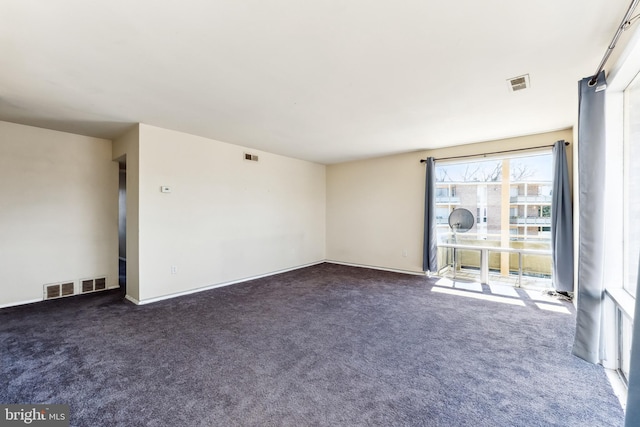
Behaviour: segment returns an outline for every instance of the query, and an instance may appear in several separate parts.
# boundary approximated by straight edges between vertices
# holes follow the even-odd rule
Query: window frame
[[[624,225],[625,219],[624,208],[624,190],[619,183],[624,182],[625,158],[624,144],[625,136],[624,106],[625,108],[624,92],[640,71],[640,31],[635,31],[608,76],[605,107],[606,156],[605,213],[606,230],[604,246],[604,264],[606,268],[605,295],[603,315],[603,352],[605,356],[602,362],[604,367],[618,372],[620,387],[612,383],[622,394],[621,401],[626,401],[626,386],[624,375],[621,371],[621,363],[624,359],[622,342],[623,338],[621,326],[621,316],[625,316],[634,323],[635,299],[623,286],[625,268],[623,264],[624,252]],[[573,161],[578,162],[577,156]]]
[[[436,182],[436,195],[452,194],[447,188],[456,188],[455,205],[451,203],[452,197],[436,199],[437,223],[437,247],[451,245],[448,221],[444,221],[441,212],[448,208],[449,212],[456,207],[465,207],[470,210],[474,216],[474,226],[466,236],[475,236],[469,240],[480,241],[490,240],[499,242],[496,251],[502,259],[504,254],[497,249],[502,247],[519,248],[519,244],[547,242],[551,251],[551,239],[550,232],[541,230],[540,218],[551,220],[550,216],[532,215],[536,220],[529,222],[530,209],[542,211],[546,205],[551,211],[551,197],[547,200],[539,200],[541,189],[553,187],[553,153],[551,143],[544,147],[537,146],[530,149],[517,149],[511,153],[502,153],[498,155],[485,155],[480,158],[472,156],[464,160],[444,161],[436,162],[436,168],[444,168],[455,165],[473,165],[470,169],[474,169],[477,163],[488,162],[488,168],[479,165],[481,177],[488,170],[493,168],[493,162],[501,164],[501,168],[509,167],[507,180],[502,174],[498,180],[477,180],[467,175],[468,166],[464,171],[457,171],[461,178],[454,181],[449,173],[436,174],[446,180]],[[513,167],[518,167],[517,160],[547,156],[543,166],[537,165],[536,169],[544,174],[544,178],[519,175],[517,182],[512,179]],[[491,201],[489,195],[498,186],[501,194],[503,185],[509,186],[508,207],[504,210],[504,194],[499,195],[500,201],[496,207],[494,197]],[[438,272],[449,266],[449,256],[439,256]],[[514,184],[523,188],[525,193],[517,195],[515,201],[511,189]],[[549,280],[552,276],[551,258],[549,258],[549,271],[541,276],[537,274],[532,275]],[[505,269],[508,263],[510,271],[514,261],[501,261],[500,269]],[[518,210],[516,222],[511,219],[514,205]],[[504,211],[508,215],[506,234],[503,219]],[[468,201],[463,202],[462,197],[466,192],[468,196]],[[462,187],[473,187],[473,190],[463,191]],[[514,240],[523,242],[514,246]],[[523,230],[522,234],[517,233],[519,229]],[[476,266],[481,270],[485,267]],[[531,199],[533,191],[535,198]]]

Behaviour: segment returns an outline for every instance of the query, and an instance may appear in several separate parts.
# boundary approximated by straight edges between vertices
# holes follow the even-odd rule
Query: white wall
[[[2,277],[0,281],[0,307],[43,299],[43,285],[58,282],[75,281],[77,290],[81,279],[108,275],[108,287],[117,286],[118,228],[117,196],[118,180],[118,166],[111,161],[111,141],[4,122],[0,122],[0,227],[0,258]]]
[[[488,152],[551,145],[558,140],[572,141],[572,129],[552,132],[516,138],[479,143],[332,165],[327,167],[327,260],[414,272],[422,272],[423,219],[424,211],[425,167],[419,160],[431,156],[438,158],[453,156],[481,154]],[[571,169],[572,144],[567,153]]]
[[[323,261],[325,256],[325,166],[271,154],[192,135],[141,124],[139,128],[139,275],[140,291],[137,300],[142,301]],[[259,155],[259,162],[245,161],[244,151]],[[160,186],[169,186],[172,193],[161,193]],[[127,244],[128,264],[131,257],[130,248]],[[128,177],[132,172],[127,161]],[[172,266],[177,269],[172,275]]]
[[[0,307],[43,299],[43,285],[107,275],[109,288],[118,284],[118,160],[127,162],[127,294],[130,299],[141,302],[320,262],[325,259],[326,188],[325,166],[271,154],[195,136],[145,125],[137,125],[114,142],[8,123],[0,122],[0,179],[4,184],[0,193],[0,255],[4,271]],[[259,155],[259,163],[243,160],[245,150]],[[161,185],[171,186],[171,194],[160,193]]]
[[[419,162],[421,153],[411,153],[327,166],[327,260],[332,261],[418,272],[422,271],[422,244],[424,201],[424,165]]]

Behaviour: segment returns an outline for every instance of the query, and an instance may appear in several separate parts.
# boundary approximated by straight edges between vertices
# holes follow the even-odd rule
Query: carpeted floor
[[[568,315],[539,309],[522,290],[517,290],[526,306],[515,306],[432,291],[435,279],[328,264],[323,264],[287,273],[143,306],[135,306],[122,300],[118,290],[0,310],[1,366],[0,403],[59,403],[71,406],[71,424],[77,426],[488,426],[622,426],[623,413],[601,367],[584,362],[570,354],[575,318],[571,304],[557,302],[572,312]]]

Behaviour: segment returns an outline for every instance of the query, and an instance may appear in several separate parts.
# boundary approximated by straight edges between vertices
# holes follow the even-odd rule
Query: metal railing
[[[436,204],[460,204],[460,197],[456,196],[436,196]]]
[[[448,218],[440,217],[442,219],[437,219],[436,223],[438,227],[438,237],[439,245],[446,244],[450,244],[454,234],[448,224]],[[500,232],[491,231],[486,233],[477,233],[473,230],[464,234],[464,241],[500,241],[502,236]],[[534,235],[514,234],[510,234],[510,240],[515,241],[544,242],[548,242],[550,246],[550,237],[547,235]],[[460,235],[457,236],[460,240]]]
[[[510,197],[510,203],[515,204],[520,203],[524,204],[525,203],[530,204],[534,203],[551,204],[552,196],[544,195],[517,195]]]
[[[457,263],[457,257],[456,255],[458,250],[471,250],[480,252],[480,278],[482,284],[488,284],[489,280],[489,252],[501,252],[514,253],[518,254],[518,277],[517,288],[522,286],[523,268],[522,256],[525,255],[551,256],[551,250],[527,249],[508,248],[492,246],[481,246],[446,243],[440,243],[437,248],[449,248],[453,249],[453,270],[454,278],[456,277]]]
[[[536,225],[551,225],[551,217],[528,216],[527,217],[511,216],[510,219],[510,224],[518,224],[518,225],[522,224],[529,225],[527,224]]]

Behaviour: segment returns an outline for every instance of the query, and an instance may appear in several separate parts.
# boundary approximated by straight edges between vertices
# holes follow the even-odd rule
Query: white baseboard
[[[125,294],[125,299],[137,305],[141,305],[140,301],[139,301],[136,299],[127,294],[126,296]]]
[[[142,300],[137,300],[129,295],[125,295],[125,299],[137,305],[142,305],[191,294],[226,286],[232,285],[279,274],[304,268],[324,263],[334,264],[362,268],[372,269],[412,275],[425,276],[425,272],[389,268],[370,265],[344,262],[333,260],[323,260],[279,270],[259,275],[251,276],[236,280],[225,282],[203,287],[156,297]],[[43,298],[5,304],[0,304],[0,309],[15,306],[34,303],[44,301]],[[109,290],[118,288],[121,286],[108,286]]]
[[[0,304],[0,309],[17,306],[47,301],[57,300],[65,298],[71,298],[79,296],[84,295],[102,292],[119,288],[119,285],[115,286],[109,286],[103,290],[94,291],[82,293],[76,293],[69,295],[48,299],[40,298],[31,300],[14,302],[10,303]]]
[[[137,305],[143,305],[178,297],[188,295],[213,289],[249,281],[257,279],[271,276],[320,264],[325,262],[325,260],[315,262],[289,268],[275,271],[263,274],[226,282],[216,284],[189,290],[141,300],[137,300],[126,294],[125,298]]]
[[[425,272],[419,271],[406,270],[389,268],[369,265],[360,264],[344,262],[332,260],[326,260],[325,262],[333,264],[349,266],[354,267],[371,269],[391,272],[414,275],[424,276],[428,275]]]
[[[8,303],[4,304],[0,304],[0,309],[5,308],[22,305],[35,303],[44,301],[43,297],[38,299],[35,299],[17,302]]]

